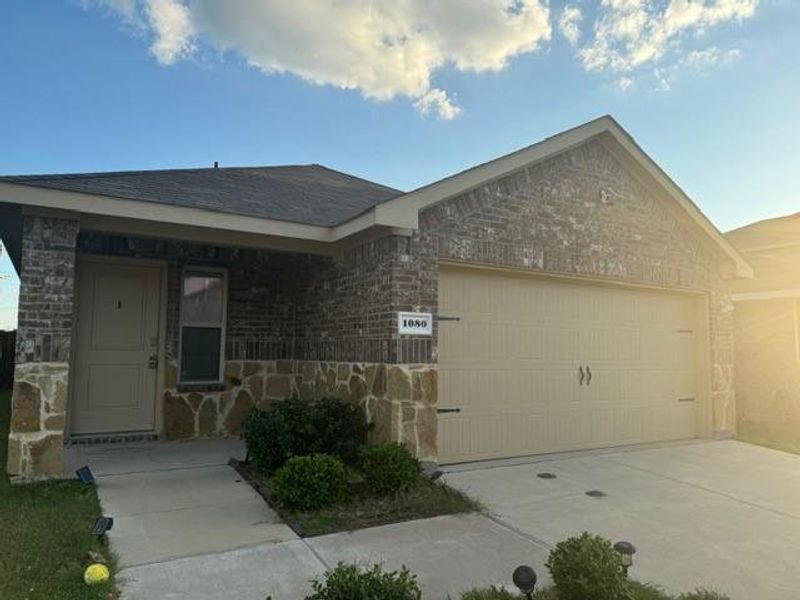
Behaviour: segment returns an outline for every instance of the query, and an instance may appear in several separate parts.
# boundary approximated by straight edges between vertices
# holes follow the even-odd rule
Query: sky
[[[407,191],[504,154],[606,113],[613,115],[723,232],[759,219],[800,211],[800,65],[800,0],[200,0],[4,0],[0,22],[0,174],[44,173],[188,167],[319,163]],[[0,328],[13,326],[17,280],[0,280]],[[0,273],[13,273],[8,260],[0,256]]]

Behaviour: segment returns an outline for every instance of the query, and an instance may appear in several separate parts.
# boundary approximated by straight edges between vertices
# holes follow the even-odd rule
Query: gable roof
[[[212,168],[45,175],[11,176],[0,177],[0,182],[130,200],[209,210],[224,213],[323,226],[335,226],[382,202],[401,195],[401,191],[318,165]]]
[[[228,233],[307,241],[326,246],[374,228],[405,231],[418,228],[420,210],[596,139],[607,142],[616,155],[632,163],[675,202],[675,206],[694,222],[712,247],[729,260],[737,277],[752,278],[752,268],[683,191],[635,142],[611,116],[603,116],[522,149],[406,193],[316,165],[277,167],[198,169],[74,175],[14,176],[0,178],[0,201],[46,208],[76,211],[84,215],[116,219],[123,218],[164,227],[176,226],[206,231],[223,230]],[[160,206],[158,211],[151,210],[154,202]]]
[[[726,239],[741,252],[775,249],[800,245],[800,213],[792,214],[758,221],[730,231],[725,234]]]
[[[736,277],[752,278],[752,269],[737,251],[685,193],[639,146],[633,139],[611,116],[606,115],[494,160],[484,163],[415,190],[371,208],[367,213],[374,215],[373,223],[417,228],[419,211],[428,207],[471,190],[477,187],[506,176],[520,169],[545,160],[594,139],[612,139],[626,156],[634,161],[660,188],[664,190],[700,229],[711,244],[732,261]],[[348,230],[348,223],[338,227],[345,234]],[[365,219],[363,214],[356,219]]]

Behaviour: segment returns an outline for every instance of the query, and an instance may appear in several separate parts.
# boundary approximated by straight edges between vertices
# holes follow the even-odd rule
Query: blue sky
[[[183,167],[278,164],[315,162],[408,190],[531,143],[602,114],[611,113],[696,202],[720,229],[727,230],[758,219],[797,211],[800,200],[800,71],[795,60],[800,54],[800,2],[790,0],[616,0],[605,5],[589,0],[515,1],[451,2],[354,0],[348,2],[257,0],[6,0],[0,32],[0,174]],[[13,281],[0,282],[0,328],[12,318],[6,308],[17,294]],[[0,258],[0,272],[9,271],[9,264]]]

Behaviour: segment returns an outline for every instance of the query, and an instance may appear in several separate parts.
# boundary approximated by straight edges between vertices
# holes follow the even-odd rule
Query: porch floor
[[[185,557],[291,540],[297,537],[227,463],[231,457],[243,458],[245,451],[241,441],[228,439],[185,442],[140,442],[120,444],[76,446],[67,448],[67,464],[71,471],[88,463],[96,478],[103,513],[116,519],[108,538],[124,574],[124,568]]]

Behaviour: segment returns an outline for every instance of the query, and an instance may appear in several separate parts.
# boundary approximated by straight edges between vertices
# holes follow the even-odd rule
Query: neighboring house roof
[[[726,232],[725,236],[740,252],[756,250],[773,249],[785,246],[800,245],[800,212],[789,215],[763,220]]]
[[[264,167],[238,167],[43,175],[11,176],[0,177],[0,182],[176,206],[322,226],[333,226],[346,221],[375,205],[400,195],[401,191],[318,165],[307,165]]]
[[[0,177],[0,200],[25,205],[79,211],[89,226],[113,228],[108,220],[131,219],[147,224],[147,232],[156,236],[158,228],[182,227],[189,236],[219,230],[238,237],[237,244],[261,236],[314,242],[317,249],[376,227],[407,231],[418,228],[420,210],[464,193],[595,139],[600,140],[623,162],[638,170],[674,201],[676,208],[695,223],[709,244],[730,261],[735,277],[752,277],[752,269],[694,203],[610,116],[604,116],[517,151],[404,194],[399,191],[314,165],[303,167],[267,167],[251,169],[207,169],[65,176]],[[152,202],[161,203],[158,211],[152,211]],[[53,193],[43,194],[41,188],[51,188]],[[167,185],[167,191],[159,189],[159,183]]]
[[[735,293],[734,299],[743,301],[785,298],[800,298],[800,212],[795,214],[759,221],[726,233],[725,236],[754,268],[754,279],[734,282],[733,288]]]

